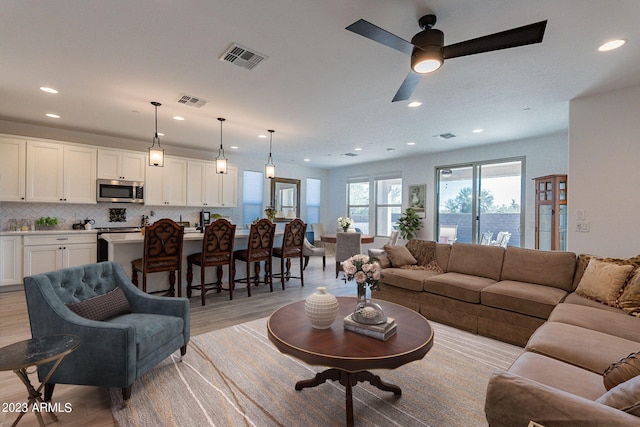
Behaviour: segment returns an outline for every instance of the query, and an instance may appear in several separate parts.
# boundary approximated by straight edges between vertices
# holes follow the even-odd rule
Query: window
[[[378,236],[389,236],[394,226],[401,215],[402,203],[402,178],[387,178],[385,179],[375,179],[375,215],[376,227],[375,234]]]
[[[307,178],[306,183],[306,222],[308,225],[307,229],[310,231],[310,224],[319,223],[320,219],[321,186],[321,179]]]
[[[262,207],[263,203],[263,186],[264,178],[262,172],[248,171],[243,171],[243,214],[243,225],[250,224],[257,218],[263,217]]]
[[[361,181],[359,182],[351,182],[347,184],[347,216],[353,220],[353,224],[352,227],[359,229],[362,233],[369,234],[369,181]]]

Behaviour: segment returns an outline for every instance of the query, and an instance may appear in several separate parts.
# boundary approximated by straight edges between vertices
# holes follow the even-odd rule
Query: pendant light
[[[163,167],[164,163],[164,149],[160,145],[160,141],[158,136],[157,115],[157,107],[161,106],[161,103],[155,101],[150,103],[155,107],[155,134],[153,138],[152,146],[148,148],[149,158],[149,166],[159,167]]]
[[[220,146],[218,155],[216,158],[216,174],[228,174],[227,165],[227,159],[224,154],[224,150],[222,140],[222,124],[227,119],[218,117],[217,120],[220,121]]]
[[[275,177],[275,166],[272,159],[272,141],[273,133],[276,131],[272,130],[267,130],[270,134],[269,153],[268,161],[265,165],[265,177],[269,179],[271,179]]]

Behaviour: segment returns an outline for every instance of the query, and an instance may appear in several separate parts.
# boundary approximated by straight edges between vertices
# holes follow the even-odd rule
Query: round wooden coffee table
[[[366,381],[382,390],[390,391],[399,396],[402,392],[399,386],[384,382],[380,377],[368,371],[372,369],[394,369],[412,361],[422,359],[433,345],[433,331],[428,321],[420,314],[397,304],[376,300],[382,307],[386,315],[395,319],[397,324],[397,333],[385,341],[380,340],[343,329],[343,318],[352,313],[356,303],[356,297],[338,297],[339,307],[338,315],[331,328],[324,330],[314,329],[304,312],[304,301],[295,302],[276,310],[267,321],[268,336],[271,341],[281,352],[295,357],[311,365],[326,366],[330,368],[319,373],[312,379],[298,381],[295,386],[296,390],[319,385],[329,380],[338,381],[346,388],[346,411],[347,425],[353,426],[353,412],[352,389],[357,383]]]

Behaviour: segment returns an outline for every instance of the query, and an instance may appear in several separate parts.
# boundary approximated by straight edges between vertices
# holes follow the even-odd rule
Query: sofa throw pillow
[[[608,391],[596,400],[597,403],[603,404],[626,412],[636,416],[640,416],[640,376],[636,376],[620,384]]]
[[[384,249],[390,262],[392,266],[398,268],[407,265],[413,265],[417,263],[416,259],[413,256],[405,246],[393,246],[385,245]]]
[[[620,265],[606,262],[595,259],[591,259],[576,289],[576,293],[581,296],[598,301],[617,308],[616,302],[621,290],[625,283],[629,275],[634,269],[633,265]]]
[[[383,255],[384,256],[379,256],[375,258],[378,262],[381,268],[383,269],[391,267],[391,263],[388,257]]]
[[[122,289],[116,287],[115,289],[107,293],[76,303],[68,303],[67,307],[79,315],[88,319],[100,321],[106,320],[121,314],[131,313],[131,309],[128,301]]]
[[[618,299],[618,303],[619,307],[629,314],[640,317],[640,268],[637,268],[623,289],[621,296]]]
[[[578,285],[590,261],[594,259],[605,262],[610,263],[621,265],[633,265],[635,269],[640,267],[640,255],[628,258],[620,258],[602,257],[589,254],[579,254],[577,258],[576,269],[574,277],[574,287]]]
[[[426,266],[430,263],[436,259],[436,249],[437,243],[433,241],[429,241],[417,239],[412,239],[407,242],[406,247],[416,260],[418,265]]]
[[[640,362],[639,353],[633,353],[628,356],[610,365],[605,371],[603,375],[603,379],[604,385],[607,390],[610,390],[620,384],[640,374]]]

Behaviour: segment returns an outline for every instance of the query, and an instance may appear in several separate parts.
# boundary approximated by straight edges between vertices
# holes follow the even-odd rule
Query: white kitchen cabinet
[[[0,201],[25,202],[26,157],[26,140],[12,138],[0,137]]]
[[[143,182],[145,178],[146,155],[142,153],[131,152],[127,151],[117,150],[98,149],[97,158],[97,177],[100,179],[111,179]]]
[[[22,236],[0,236],[0,286],[14,285],[22,283],[23,276],[22,271],[22,253],[23,249],[22,242]]]
[[[187,160],[183,158],[165,156],[163,167],[146,166],[145,189],[145,205],[160,205],[183,206],[187,206]]]
[[[188,176],[187,205],[199,207],[236,207],[237,203],[237,166],[228,164],[228,174],[216,174],[215,162],[195,161],[188,161]]]
[[[63,268],[72,267],[95,263],[97,258],[97,239],[95,233],[62,233],[60,234],[43,234],[25,235],[23,243],[23,268],[24,276],[28,276],[58,270]]]
[[[96,162],[97,152],[95,148],[36,141],[27,141],[26,182],[26,200],[30,202],[96,204]]]

